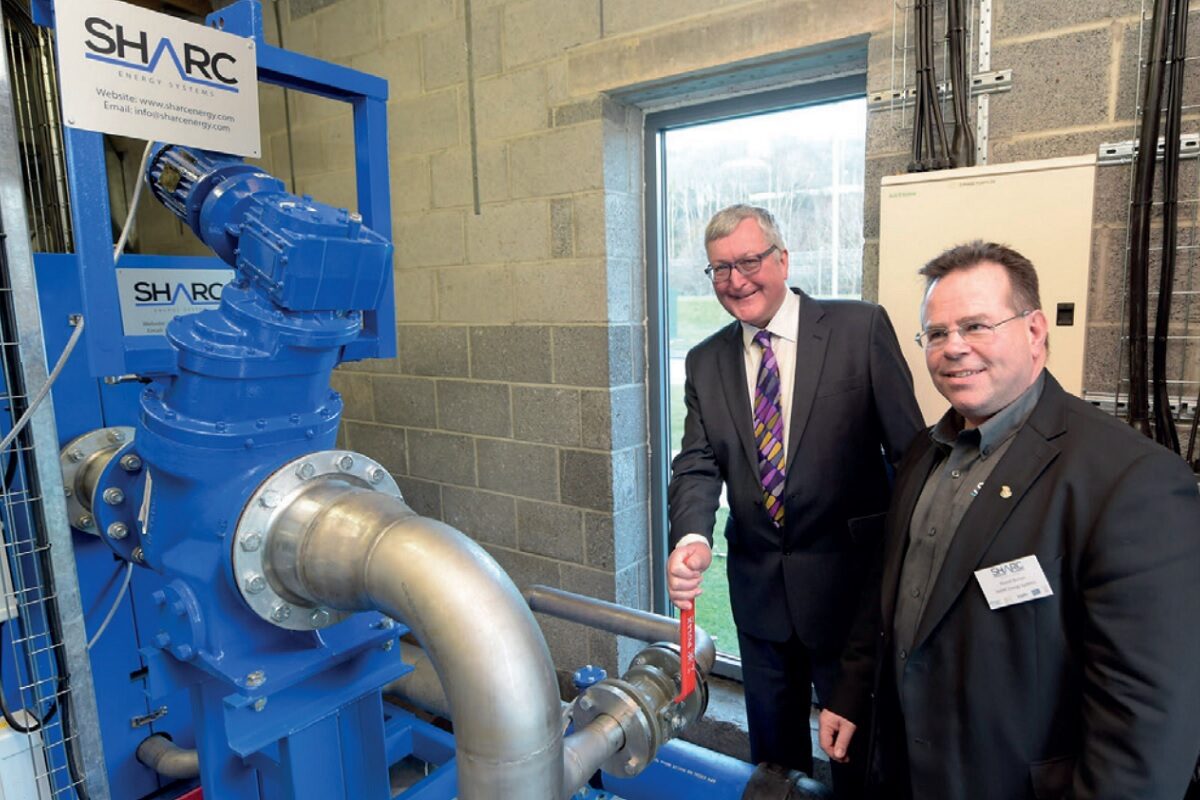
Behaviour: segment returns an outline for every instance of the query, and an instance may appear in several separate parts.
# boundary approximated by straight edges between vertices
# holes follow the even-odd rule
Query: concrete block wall
[[[995,164],[1095,153],[1101,143],[1135,140],[1140,87],[1139,51],[1148,45],[1141,31],[1141,0],[1103,0],[1087,3],[1047,3],[1042,0],[993,0],[992,69],[1013,69],[1013,91],[990,96],[990,163]],[[1125,256],[1131,165],[1100,166],[1097,180],[1084,385],[1087,392],[1127,393],[1127,359],[1122,357],[1120,336],[1124,333]],[[866,250],[868,291],[877,291],[879,183],[883,175],[903,173],[909,159],[910,128],[904,129],[902,114],[885,110],[868,115]],[[893,76],[893,38],[890,24],[871,38],[868,77],[869,90],[883,89],[903,80]],[[1180,180],[1180,245],[1194,244],[1197,224],[1197,169],[1195,162],[1184,162]],[[1170,376],[1200,381],[1200,362],[1194,342],[1187,352],[1183,342],[1174,342],[1169,355]],[[1196,130],[1195,98],[1200,95],[1200,67],[1189,61],[1185,103],[1193,106],[1185,116],[1184,132]],[[1177,302],[1172,313],[1175,334],[1200,318],[1200,301]],[[1176,267],[1181,289],[1188,270],[1200,280],[1191,250],[1184,250]],[[1189,18],[1190,30],[1200,32],[1200,15],[1193,11]],[[1157,256],[1153,258],[1152,286],[1157,287]]]
[[[644,244],[642,237],[642,112],[614,98],[870,33],[867,88],[886,88],[893,82],[892,0],[471,0],[473,107],[468,82],[465,0],[282,0],[268,10],[268,38],[274,38],[272,11],[281,12],[283,46],[387,77],[399,355],[393,360],[346,365],[334,378],[347,403],[342,442],[385,463],[415,508],[459,527],[484,545],[519,584],[546,583],[646,608],[650,589]],[[1133,138],[1140,0],[1048,4],[1041,0],[994,0],[993,67],[1014,69],[1013,92],[991,98],[992,163],[1094,152],[1099,143]],[[280,90],[263,89],[264,164],[283,177],[294,163],[295,190],[354,207],[350,114],[337,103],[292,93],[287,116]],[[1108,392],[1117,378],[1129,168],[1107,166],[1099,175],[1090,313],[1087,389]],[[864,295],[877,293],[879,181],[907,165],[908,136],[894,114],[869,114],[866,181]],[[557,664],[566,670],[588,660],[612,669],[629,657],[629,644],[543,619]],[[1195,195],[1194,162],[1182,184]],[[472,110],[477,138],[476,159],[470,153]],[[1178,317],[1200,315],[1197,303]],[[175,237],[167,225],[157,239]]]
[[[642,110],[609,99],[623,89],[878,30],[890,16],[890,5],[880,0],[850,0],[835,7],[815,0],[682,0],[650,4],[611,0],[474,0],[471,4],[473,110],[470,101],[464,0],[290,0],[281,3],[284,46],[381,75],[390,80],[389,123],[399,353],[392,361],[345,365],[334,380],[347,402],[343,442],[378,459],[394,474],[415,509],[458,526],[485,546],[520,586],[543,582],[642,608],[649,606],[650,564],[644,249],[642,234]],[[291,96],[291,151],[298,191],[353,206],[348,113],[336,104]],[[556,662],[564,669],[589,661],[614,669],[628,659],[630,645],[565,623],[543,620]],[[265,160],[280,174],[287,154],[287,130],[278,100],[272,97]],[[476,161],[470,157],[472,110],[477,138]]]

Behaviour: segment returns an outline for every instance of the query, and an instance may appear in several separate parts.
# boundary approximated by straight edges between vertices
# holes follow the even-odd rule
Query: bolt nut
[[[382,648],[385,652],[390,651],[394,648],[395,644],[395,640],[389,639],[383,643]]]
[[[72,497],[74,493],[73,489],[69,485],[64,488],[64,496],[68,498]]]
[[[117,429],[111,429],[107,431],[107,438],[110,443],[118,444],[124,442],[125,438],[125,434],[121,431]]]
[[[316,473],[316,467],[310,462],[305,461],[296,468],[296,475],[303,480],[311,479]]]
[[[248,674],[245,679],[245,685],[249,688],[256,688],[262,685],[266,681],[265,673],[261,670],[255,670]]]
[[[240,546],[244,552],[255,552],[261,547],[262,541],[262,537],[260,533],[256,532],[252,532],[242,537],[239,541]]]
[[[93,526],[93,519],[91,515],[87,514],[81,514],[75,521],[76,528],[87,529]]]
[[[266,578],[263,575],[255,573],[248,573],[244,579],[244,587],[246,591],[251,594],[258,594],[265,590],[267,586]]]
[[[131,556],[134,562],[141,564],[145,561],[143,548],[141,546],[137,546],[132,550]]]
[[[386,474],[386,471],[380,467],[372,467],[368,473],[368,479],[371,484],[378,484],[383,480]]]
[[[119,464],[126,472],[136,472],[141,469],[142,463],[140,457],[132,453],[128,453],[120,459]]]
[[[126,524],[118,521],[110,524],[107,529],[107,535],[114,540],[120,540],[126,538],[129,532]]]
[[[588,695],[584,695],[579,698],[579,707],[586,712],[590,712],[595,706],[593,701]]]
[[[310,622],[315,626],[319,627],[327,624],[330,618],[330,614],[328,610],[324,608],[316,608],[310,614]]]
[[[280,603],[275,606],[271,613],[271,618],[276,622],[283,622],[290,618],[292,610],[292,607],[286,603]]]
[[[337,461],[338,468],[343,471],[348,472],[354,467],[354,457],[348,454],[343,454]]]
[[[282,498],[279,492],[274,490],[267,490],[260,496],[259,501],[262,506],[266,508],[273,508],[277,506]]]
[[[85,456],[84,452],[78,448],[74,448],[67,454],[68,460],[73,463],[77,463],[83,460]]]
[[[252,707],[255,712],[262,712],[265,708],[267,704],[267,698],[261,697],[255,700]]]
[[[631,776],[636,774],[640,766],[640,760],[635,758],[630,758],[624,765],[623,770],[625,774]]]
[[[111,487],[104,490],[102,497],[105,503],[109,505],[118,505],[124,501],[125,497],[124,493],[119,487]]]

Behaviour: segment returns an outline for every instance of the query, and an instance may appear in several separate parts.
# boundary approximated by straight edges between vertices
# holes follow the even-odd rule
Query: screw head
[[[390,651],[394,648],[395,640],[389,639],[383,643],[382,648],[385,652]]]
[[[136,472],[141,469],[142,463],[140,457],[132,453],[128,453],[120,459],[119,464],[126,472]]]
[[[239,544],[243,551],[248,552],[255,552],[260,548],[262,541],[262,537],[260,533],[256,532],[251,532],[240,539]]]
[[[93,524],[93,519],[91,515],[87,514],[82,514],[75,520],[76,527],[83,529],[90,528]]]
[[[338,469],[349,472],[353,467],[354,463],[354,459],[350,454],[345,454],[340,457],[337,462]]]
[[[258,594],[265,590],[267,585],[266,579],[263,575],[255,573],[248,573],[244,580],[244,587],[247,592],[251,594]]]
[[[277,622],[283,622],[290,618],[292,610],[291,606],[286,603],[279,603],[273,609],[271,615],[272,619]]]
[[[117,487],[109,487],[103,491],[102,497],[105,503],[111,505],[118,505],[124,501],[125,496],[122,490]]]
[[[297,476],[304,480],[312,479],[316,472],[316,467],[310,462],[305,461],[298,466],[296,472]]]
[[[120,540],[126,538],[129,532],[126,524],[118,521],[110,524],[107,529],[107,535],[114,540]]]
[[[267,698],[261,697],[255,700],[252,707],[255,712],[262,712],[265,708],[267,704]]]
[[[273,508],[277,506],[281,499],[281,496],[279,492],[274,490],[268,490],[263,493],[259,500],[260,504],[264,507],[269,508]]]
[[[369,481],[373,484],[377,484],[381,482],[386,474],[385,470],[379,467],[372,467],[368,474]]]
[[[249,688],[257,688],[266,682],[265,673],[261,670],[255,670],[248,674],[245,679],[245,685]]]
[[[110,429],[107,433],[108,442],[116,444],[121,443],[125,440],[125,435],[122,431],[115,429]]]
[[[328,610],[324,608],[316,608],[310,614],[310,622],[316,626],[322,626],[328,623],[330,618],[330,614]]]
[[[141,546],[137,546],[132,550],[131,556],[135,562],[141,564],[145,561],[143,548]]]
[[[68,454],[68,459],[73,463],[77,463],[83,460],[85,456],[82,450],[78,448],[73,448]]]

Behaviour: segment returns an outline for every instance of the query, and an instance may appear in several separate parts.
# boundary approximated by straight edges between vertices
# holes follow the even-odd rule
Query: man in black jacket
[[[923,425],[912,390],[911,377],[886,314],[879,306],[862,302],[817,300],[787,286],[788,254],[774,219],[765,209],[739,205],[718,212],[706,230],[706,246],[715,294],[735,321],[696,346],[687,356],[686,417],[681,450],[674,460],[668,495],[671,551],[667,567],[669,592],[677,607],[688,608],[711,561],[712,528],[723,487],[731,510],[726,530],[730,598],[740,644],[752,758],[812,772],[807,736],[812,684],[820,701],[828,697],[869,565],[877,559],[882,519],[890,495],[889,469]],[[847,783],[834,775],[842,791]]]
[[[821,717],[821,743],[832,759],[846,759],[848,743],[869,736],[871,781],[876,797],[950,800],[1091,799],[1178,800],[1184,795],[1200,744],[1200,638],[1192,634],[1200,614],[1200,498],[1193,475],[1179,457],[1064,391],[1045,369],[1048,323],[1040,308],[1036,272],[1027,259],[1005,246],[976,242],[949,250],[922,269],[929,285],[922,311],[921,341],[931,377],[952,408],[905,456],[888,517],[880,600],[867,606],[848,646],[838,687]]]

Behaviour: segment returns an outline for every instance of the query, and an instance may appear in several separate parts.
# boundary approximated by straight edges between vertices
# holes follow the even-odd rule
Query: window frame
[[[667,553],[667,486],[669,479],[669,374],[666,295],[665,218],[661,207],[668,166],[665,161],[665,133],[680,128],[866,97],[866,75],[864,71],[809,83],[649,113],[645,115],[643,148],[645,185],[644,208],[648,369],[647,380],[647,405],[650,437],[651,589],[652,609],[659,613],[675,616],[667,595],[665,576]],[[715,674],[741,680],[740,659],[719,653]]]

